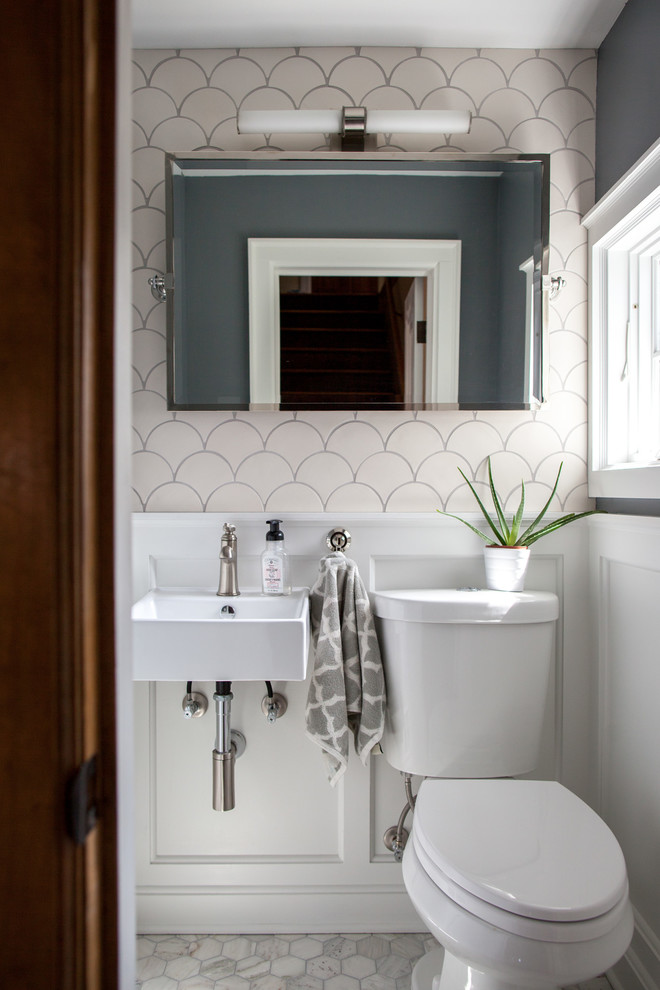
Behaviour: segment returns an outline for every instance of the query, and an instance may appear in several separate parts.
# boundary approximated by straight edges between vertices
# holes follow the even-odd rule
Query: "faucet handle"
[[[236,528],[233,524],[225,522],[223,528],[221,539],[221,543],[220,556],[231,556],[231,552],[236,550],[237,545]],[[230,551],[229,555],[227,551]]]

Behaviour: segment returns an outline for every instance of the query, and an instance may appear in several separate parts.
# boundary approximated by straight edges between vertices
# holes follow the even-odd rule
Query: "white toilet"
[[[373,600],[387,683],[388,711],[382,748],[388,762],[401,771],[426,777],[419,788],[411,833],[403,857],[403,878],[414,908],[442,947],[422,958],[413,972],[413,990],[486,990],[563,987],[590,979],[612,966],[627,951],[633,928],[625,863],[617,840],[603,821],[586,804],[556,781],[510,779],[533,771],[538,760],[558,608],[557,596],[541,592],[516,593],[443,589],[378,592]]]

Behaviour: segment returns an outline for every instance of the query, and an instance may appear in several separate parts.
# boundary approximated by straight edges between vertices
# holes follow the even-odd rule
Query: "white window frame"
[[[589,453],[588,476],[589,494],[593,497],[633,498],[660,498],[660,395],[660,328],[660,140],[615,185],[584,218],[583,223],[588,230],[590,303],[589,353]]]

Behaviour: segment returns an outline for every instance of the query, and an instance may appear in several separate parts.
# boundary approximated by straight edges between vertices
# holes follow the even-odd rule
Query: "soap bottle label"
[[[263,557],[263,589],[264,593],[279,594],[283,594],[283,586],[282,563],[281,558],[275,555],[265,555]]]

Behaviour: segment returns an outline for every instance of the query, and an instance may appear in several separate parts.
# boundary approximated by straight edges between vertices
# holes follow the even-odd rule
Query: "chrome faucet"
[[[237,574],[237,539],[234,525],[225,523],[223,529],[220,553],[220,571],[219,586],[217,596],[240,596]]]

